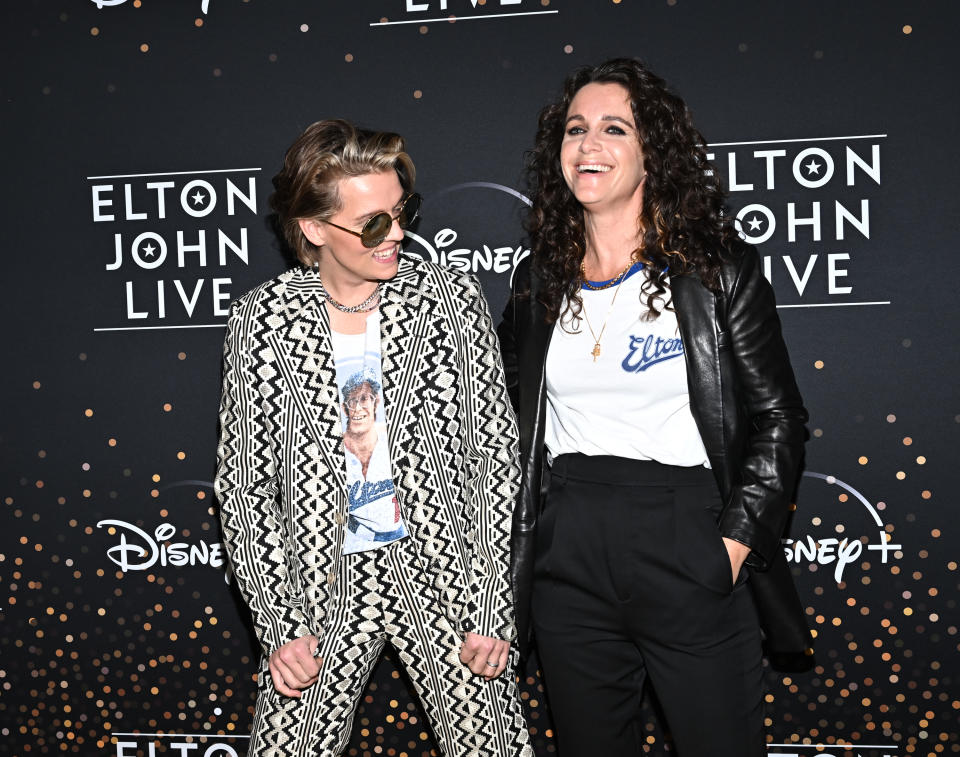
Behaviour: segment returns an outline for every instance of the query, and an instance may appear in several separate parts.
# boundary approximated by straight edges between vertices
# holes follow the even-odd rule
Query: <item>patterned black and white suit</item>
[[[380,305],[383,391],[394,485],[410,537],[370,553],[342,554],[347,508],[341,417],[328,317],[315,272],[295,268],[252,290],[233,304],[227,330],[216,483],[227,550],[264,652],[250,755],[338,755],[345,749],[357,700],[385,642],[393,643],[425,706],[444,754],[490,757],[532,755],[513,677],[508,673],[489,683],[475,676],[456,658],[461,639],[467,631],[508,640],[516,637],[508,575],[510,521],[518,480],[516,421],[504,388],[501,358],[485,301],[475,278],[402,255],[398,274],[383,285]],[[273,687],[265,658],[284,643],[310,633],[319,637],[323,662],[319,681],[297,699],[281,696]]]

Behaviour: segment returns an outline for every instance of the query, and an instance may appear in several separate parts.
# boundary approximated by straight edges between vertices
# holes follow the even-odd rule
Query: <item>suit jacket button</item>
[[[335,523],[342,526],[345,522],[345,517],[341,512],[337,512],[334,517]]]
[[[336,576],[337,577],[335,572],[330,572],[327,576],[327,582],[332,585],[336,580]]]

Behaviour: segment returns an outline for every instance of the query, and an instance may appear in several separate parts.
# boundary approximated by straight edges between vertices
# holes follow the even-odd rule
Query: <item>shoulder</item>
[[[719,272],[722,289],[728,296],[734,295],[743,285],[755,282],[762,277],[762,266],[760,256],[755,247],[737,238],[728,248],[724,248],[720,253],[720,268]]]
[[[295,281],[300,269],[293,268],[255,286],[239,297],[231,303],[229,321],[243,321],[251,319],[266,311],[272,312],[277,308],[271,307],[280,302],[285,295],[288,287]]]
[[[415,278],[419,280],[419,287],[424,293],[434,292],[441,299],[458,299],[482,296],[482,290],[476,275],[461,271],[429,261],[408,253],[402,253],[398,277],[402,279]]]

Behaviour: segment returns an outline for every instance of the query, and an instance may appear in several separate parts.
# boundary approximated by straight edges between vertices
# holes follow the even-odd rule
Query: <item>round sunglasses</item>
[[[381,244],[390,232],[393,222],[396,220],[402,230],[406,230],[418,216],[422,201],[421,195],[412,192],[402,200],[398,214],[392,217],[389,212],[381,212],[368,219],[359,232],[344,227],[329,221],[324,221],[329,225],[360,238],[364,247],[373,248]]]

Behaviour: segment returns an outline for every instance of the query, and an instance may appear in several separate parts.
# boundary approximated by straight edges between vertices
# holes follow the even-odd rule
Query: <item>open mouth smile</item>
[[[612,166],[601,164],[576,164],[576,171],[581,174],[590,174],[605,173],[612,170]]]

